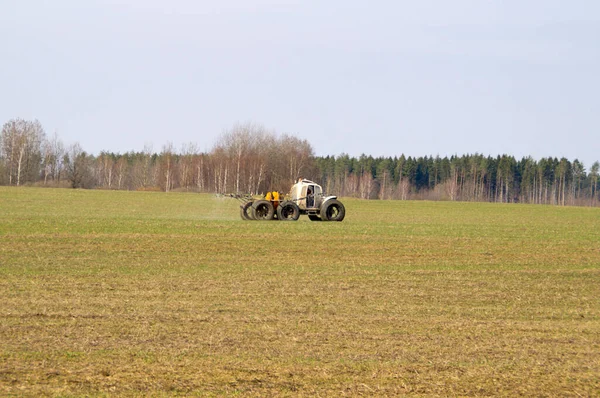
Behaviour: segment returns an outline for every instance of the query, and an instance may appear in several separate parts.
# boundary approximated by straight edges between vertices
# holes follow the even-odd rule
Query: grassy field
[[[347,215],[343,223],[313,223],[302,217],[297,223],[241,221],[237,201],[206,195],[177,193],[93,191],[0,187],[0,395],[103,396],[235,395],[244,396],[340,396],[369,395],[462,396],[600,396],[600,209],[584,208],[437,202],[365,201],[345,199]]]

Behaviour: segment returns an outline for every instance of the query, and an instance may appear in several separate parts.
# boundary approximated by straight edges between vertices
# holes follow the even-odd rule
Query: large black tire
[[[245,220],[253,220],[252,207],[253,202],[249,201],[240,206],[240,214],[242,219]]]
[[[342,221],[345,216],[345,208],[343,204],[337,200],[333,199],[329,200],[322,205],[320,212],[320,216],[323,221]]]
[[[316,215],[309,214],[308,216],[311,221],[322,221],[320,217]]]
[[[259,200],[252,203],[252,212],[254,220],[271,220],[274,218],[275,210],[273,205],[270,201],[264,200]]]
[[[284,202],[279,205],[277,209],[277,216],[279,220],[284,221],[297,221],[300,215],[300,210],[298,206],[294,202],[288,201],[289,202]]]

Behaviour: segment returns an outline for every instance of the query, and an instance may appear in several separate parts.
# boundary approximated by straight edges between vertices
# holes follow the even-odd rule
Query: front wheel
[[[343,204],[337,200],[333,199],[329,200],[322,205],[320,212],[321,219],[325,221],[342,221],[345,216],[345,208]]]
[[[293,202],[284,202],[278,206],[277,211],[277,216],[279,220],[284,221],[297,221],[300,215],[300,210],[298,206]]]
[[[269,201],[265,200],[259,200],[254,202],[252,206],[252,213],[255,220],[273,220],[275,211],[273,204]]]

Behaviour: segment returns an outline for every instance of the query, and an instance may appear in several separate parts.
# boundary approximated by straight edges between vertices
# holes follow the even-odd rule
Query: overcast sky
[[[499,154],[566,157],[583,161],[587,168],[600,157],[600,2],[596,0],[417,0],[410,1],[294,0],[84,0],[1,0],[0,11],[0,124],[14,118],[39,119],[48,134],[56,132],[68,144],[78,141],[87,152],[142,150],[149,142],[157,152],[169,141],[179,148],[185,142],[195,142],[203,150],[210,150],[218,136],[238,122],[254,122],[281,133],[289,133],[310,141],[318,155],[405,155]]]

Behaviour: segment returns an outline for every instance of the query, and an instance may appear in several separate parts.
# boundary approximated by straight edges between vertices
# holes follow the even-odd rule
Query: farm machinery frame
[[[249,195],[230,195],[240,201],[240,215],[243,220],[266,220],[295,221],[299,219],[300,215],[307,215],[311,221],[342,221],[345,217],[345,207],[337,198],[337,196],[328,196],[324,194],[321,186],[313,181],[304,179],[299,179],[292,187],[288,197],[284,197],[278,192],[268,192],[263,199],[256,199]]]

